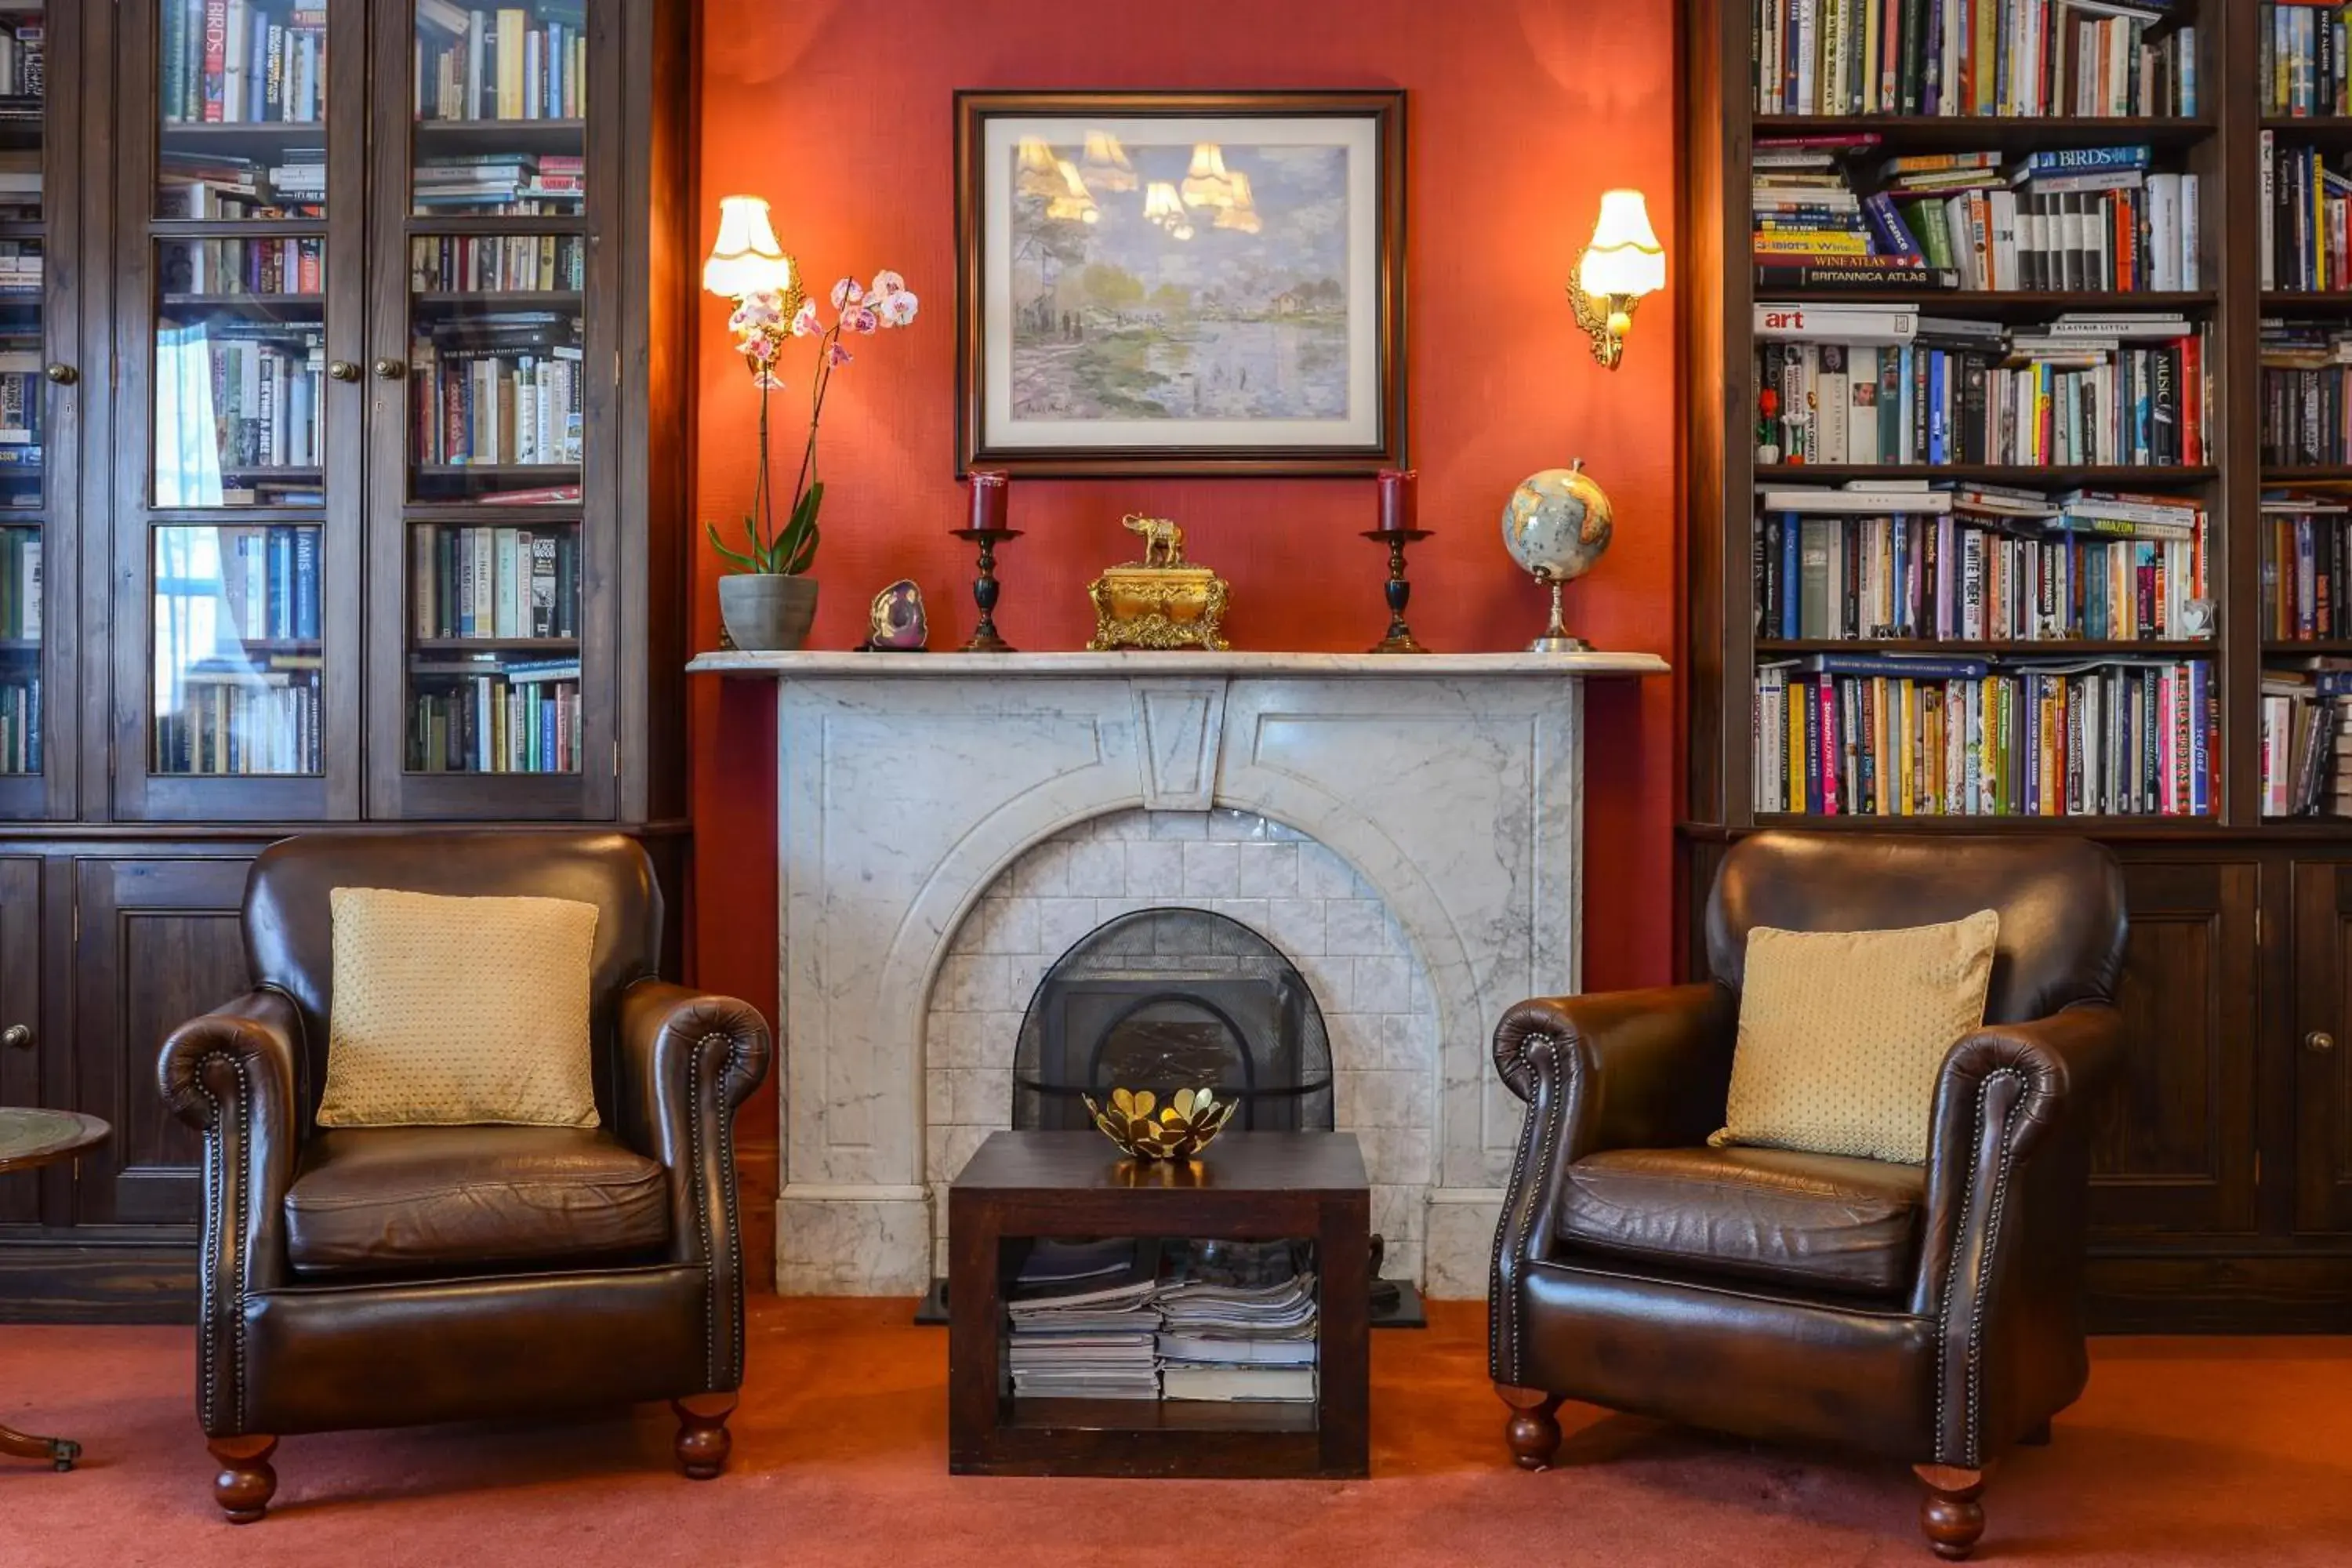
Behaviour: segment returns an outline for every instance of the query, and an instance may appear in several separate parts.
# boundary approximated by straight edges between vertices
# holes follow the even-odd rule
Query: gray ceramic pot
[[[805,644],[815,613],[819,585],[814,579],[797,575],[731,574],[719,579],[719,595],[723,623],[735,647],[745,651],[798,650]]]

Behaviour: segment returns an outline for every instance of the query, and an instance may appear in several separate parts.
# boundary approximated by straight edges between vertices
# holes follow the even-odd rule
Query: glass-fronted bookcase
[[[649,413],[682,404],[680,358],[645,350],[685,323],[683,133],[653,110],[685,57],[675,19],[649,0],[317,4],[303,0],[145,0],[121,7],[113,202],[110,813],[120,820],[292,822],[353,819],[608,820],[647,813],[660,784],[621,724],[656,711],[654,642],[678,642],[684,425]],[[0,441],[0,499],[10,499],[6,445]]]
[[[683,868],[688,462],[696,220],[688,160],[691,8],[664,0],[0,0],[0,1103],[58,1106],[106,1118],[116,1136],[71,1171],[0,1177],[0,1318],[184,1316],[188,1255],[202,1212],[201,1146],[154,1093],[155,1054],[169,1029],[248,988],[237,910],[252,856],[282,836],[452,822],[520,833],[590,822],[637,837],[673,889]]]

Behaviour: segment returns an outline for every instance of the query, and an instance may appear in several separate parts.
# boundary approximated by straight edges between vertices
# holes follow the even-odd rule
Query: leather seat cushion
[[[470,1269],[488,1265],[589,1261],[661,1249],[670,1239],[667,1175],[665,1167],[629,1150],[609,1132],[593,1129],[488,1125],[323,1130],[310,1141],[284,1202],[289,1260],[301,1276],[408,1274]]]
[[[1924,1168],[1856,1158],[1759,1148],[1732,1147],[1608,1151],[1587,1156],[1569,1167],[1557,1212],[1561,1239],[1595,1251],[1675,1262],[1745,1277],[1882,1295],[1902,1292],[1913,1282],[1925,1189]]]

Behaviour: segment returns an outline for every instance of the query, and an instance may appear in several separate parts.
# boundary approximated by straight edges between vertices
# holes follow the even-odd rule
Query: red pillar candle
[[[975,530],[1003,530],[1006,524],[1009,476],[1003,471],[975,471],[970,475],[971,493],[971,514],[970,528]]]
[[[1379,504],[1379,529],[1388,531],[1408,531],[1417,527],[1417,470],[1381,470],[1377,476]]]

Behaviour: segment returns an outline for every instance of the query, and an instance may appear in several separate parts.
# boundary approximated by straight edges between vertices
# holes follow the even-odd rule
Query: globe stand
[[[1547,572],[1537,572],[1534,576],[1549,589],[1549,615],[1544,633],[1529,643],[1527,651],[1538,653],[1578,653],[1592,651],[1592,644],[1568,633],[1564,624],[1562,593],[1566,580]]]

